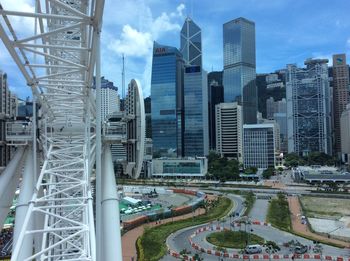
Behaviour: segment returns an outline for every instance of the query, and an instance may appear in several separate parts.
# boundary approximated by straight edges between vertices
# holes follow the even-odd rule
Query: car
[[[259,245],[248,245],[245,249],[245,253],[248,254],[252,254],[261,253],[262,251],[262,247]]]
[[[308,248],[307,246],[303,245],[297,245],[299,246],[295,246],[294,251],[296,254],[303,254],[307,252]]]

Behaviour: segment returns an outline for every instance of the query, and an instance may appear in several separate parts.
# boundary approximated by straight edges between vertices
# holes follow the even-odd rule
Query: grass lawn
[[[327,198],[317,197],[304,196],[300,197],[301,203],[303,207],[304,212],[308,217],[325,218],[333,217],[335,218],[339,218],[343,216],[350,216],[350,199]]]
[[[223,197],[219,197],[217,203],[205,214],[195,217],[194,219],[190,218],[169,223],[164,224],[156,227],[150,228],[145,228],[145,232],[138,240],[137,246],[138,254],[138,260],[143,261],[155,261],[159,259],[166,254],[167,249],[165,243],[166,239],[170,234],[183,228],[201,224],[211,221],[219,219],[227,215],[233,206],[232,202],[229,198]]]
[[[241,231],[232,231],[226,230],[228,231],[215,232],[207,236],[206,239],[210,243],[219,247],[228,248],[243,249],[246,245],[246,241],[249,244],[261,244],[261,246],[264,242],[264,239],[254,234],[250,234],[250,237],[247,232]],[[248,237],[249,237],[249,241],[248,242]]]
[[[271,200],[268,210],[267,217],[267,222],[271,223],[271,225],[279,229],[286,231],[291,231],[291,220],[289,207],[287,199],[283,194],[279,193],[276,199]]]

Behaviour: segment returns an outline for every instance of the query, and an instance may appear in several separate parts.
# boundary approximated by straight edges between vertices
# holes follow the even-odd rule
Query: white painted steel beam
[[[18,185],[20,173],[20,169],[22,165],[26,152],[26,147],[20,147],[16,152],[13,158],[6,167],[0,176],[0,227],[3,227],[6,218],[8,214],[14,198],[17,185]]]
[[[33,152],[32,147],[29,147],[26,156],[22,178],[20,189],[20,193],[17,201],[16,208],[15,224],[13,240],[14,246],[18,240],[20,230],[23,225],[24,219],[26,215],[28,208],[29,202],[33,194],[34,188],[34,180],[36,179],[34,171],[34,167]],[[28,236],[22,245],[19,255],[18,260],[23,260],[27,257],[31,255],[33,246],[33,236]],[[28,228],[31,228],[33,224],[33,219],[28,226]]]
[[[121,238],[120,229],[120,224],[119,203],[117,193],[117,188],[110,147],[110,144],[106,143],[104,147],[103,156],[103,166],[102,185],[103,189],[102,194],[102,200],[101,204],[102,212],[102,252],[103,260],[122,260]]]

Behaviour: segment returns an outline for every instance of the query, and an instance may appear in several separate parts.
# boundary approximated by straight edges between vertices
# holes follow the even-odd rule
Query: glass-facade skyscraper
[[[223,24],[223,46],[224,68],[223,78],[224,92],[224,102],[238,102],[243,108],[243,120],[245,124],[253,124],[257,122],[257,90],[255,81],[256,77],[256,66],[255,43],[255,23],[244,18],[238,18]]]
[[[152,68],[151,91],[152,107],[151,105],[152,125],[153,153],[153,158],[164,157],[183,157],[183,126],[184,122],[183,115],[183,74],[184,62],[181,53],[174,47],[167,46],[158,44],[157,42],[154,42]]]
[[[186,18],[181,31],[180,50],[183,56],[185,64],[184,75],[184,155],[192,157],[195,156],[203,156],[208,155],[209,147],[208,124],[208,105],[207,82],[207,75],[202,66],[202,48],[201,29],[196,25],[192,19]]]

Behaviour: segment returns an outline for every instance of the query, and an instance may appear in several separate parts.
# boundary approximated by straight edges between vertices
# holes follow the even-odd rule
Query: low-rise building
[[[179,159],[153,159],[152,164],[152,177],[160,177],[183,178],[189,178],[193,177],[202,178],[207,174],[208,166],[208,162],[207,158],[203,157],[195,157],[197,158]]]
[[[264,168],[265,169],[269,167],[276,167],[276,162],[275,158],[276,154],[277,135],[276,125],[272,123],[264,123],[262,124],[243,125],[243,160],[245,168],[250,167]]]

